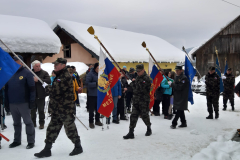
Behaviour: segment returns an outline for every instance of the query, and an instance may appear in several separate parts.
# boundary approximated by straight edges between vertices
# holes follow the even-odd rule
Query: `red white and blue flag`
[[[113,99],[112,95],[111,90],[113,87],[117,82],[119,80],[120,74],[119,72],[109,59],[106,56],[100,48],[99,64],[98,83],[97,103],[97,108],[99,113],[107,117],[109,117],[114,107]]]
[[[154,94],[156,90],[159,86],[163,79],[163,78],[162,74],[161,74],[156,66],[150,57],[149,58],[149,73],[151,81],[150,99],[150,101],[149,108],[151,109],[153,107],[155,99],[154,96]]]

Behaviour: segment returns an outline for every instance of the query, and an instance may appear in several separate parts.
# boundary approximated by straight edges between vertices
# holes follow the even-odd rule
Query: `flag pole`
[[[185,53],[190,62],[191,62],[191,63],[193,67],[193,63],[191,59],[186,51],[184,46],[183,45],[182,49]],[[201,79],[201,77],[202,77],[200,73],[196,67],[195,68],[198,73]]]
[[[123,74],[127,80],[129,79],[126,75],[124,71],[123,73],[123,71],[119,66],[112,56],[111,55],[106,48],[99,39],[98,36],[94,35],[95,31],[94,32],[94,28],[92,26],[90,27],[89,27],[87,31],[92,35],[93,35],[95,36],[94,37],[100,44],[104,49],[115,64]]]
[[[215,45],[215,50],[218,60],[220,71],[221,73],[220,59],[219,61],[218,51]]]
[[[44,82],[30,69],[17,55],[3,42],[0,38],[0,41],[12,54],[18,58],[18,59],[24,66],[25,67],[39,80],[43,85]]]
[[[146,43],[144,42],[143,41],[142,45],[145,49],[146,47],[146,49],[151,57],[154,61],[155,63],[158,67],[160,71],[158,72],[162,71],[164,76],[165,76],[168,81],[169,81],[168,77],[165,75],[165,71],[164,73],[161,68],[153,56],[149,50],[146,46]],[[161,74],[162,74],[162,73],[161,72]]]

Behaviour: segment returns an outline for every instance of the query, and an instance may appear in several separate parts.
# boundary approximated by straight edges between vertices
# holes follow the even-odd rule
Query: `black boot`
[[[236,110],[235,109],[233,105],[232,107],[232,111]]]
[[[177,127],[182,128],[187,127],[187,124],[185,123],[183,123]]]
[[[215,112],[215,119],[218,119],[219,117],[219,113],[217,112]]]
[[[34,156],[39,158],[50,157],[51,155],[51,153],[52,143],[46,143],[45,148],[40,152],[39,153],[35,153]]]
[[[134,129],[129,129],[129,133],[125,136],[122,137],[125,139],[134,139]]]
[[[80,143],[80,140],[75,143],[75,147],[71,153],[68,155],[71,156],[77,155],[82,153],[83,151],[82,147]]]
[[[209,114],[208,118],[207,116],[206,119],[213,119],[213,114]]]
[[[145,135],[146,136],[150,136],[152,133],[151,126],[147,126],[147,131]]]
[[[34,143],[28,143],[28,146],[27,144],[26,149],[30,149],[34,147],[35,146]]]
[[[172,129],[176,129],[176,125],[173,124],[169,127]]]
[[[222,110],[225,111],[226,111],[226,110],[225,106]]]
[[[14,148],[22,144],[20,143],[22,142],[14,142],[10,144],[9,147],[10,148]]]

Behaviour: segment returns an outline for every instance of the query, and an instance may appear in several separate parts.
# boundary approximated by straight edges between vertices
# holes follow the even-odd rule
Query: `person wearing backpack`
[[[168,72],[166,72],[161,83],[161,87],[164,88],[163,97],[162,103],[163,109],[164,119],[169,119],[169,112],[168,114],[170,103],[170,97],[172,94],[172,87],[170,87],[169,83],[168,85],[168,81],[174,82],[173,81],[173,80],[168,77],[167,78]],[[171,121],[171,118],[170,119]]]

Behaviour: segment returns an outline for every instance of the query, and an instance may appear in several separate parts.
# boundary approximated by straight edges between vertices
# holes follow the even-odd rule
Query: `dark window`
[[[64,50],[63,48],[64,54],[64,58],[71,58],[71,45],[64,45]]]

